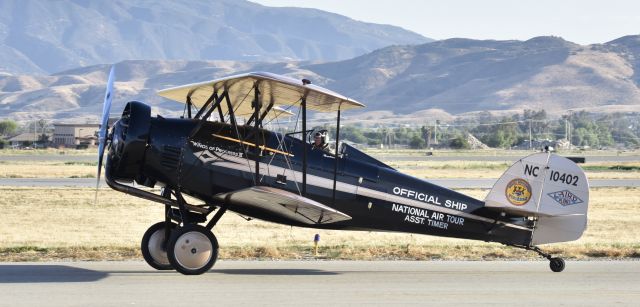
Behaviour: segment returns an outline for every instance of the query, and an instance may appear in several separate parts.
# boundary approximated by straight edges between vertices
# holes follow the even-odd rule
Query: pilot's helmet
[[[327,130],[321,130],[317,132],[316,132],[314,136],[314,141],[316,138],[320,138],[320,139],[323,144],[327,142]]]

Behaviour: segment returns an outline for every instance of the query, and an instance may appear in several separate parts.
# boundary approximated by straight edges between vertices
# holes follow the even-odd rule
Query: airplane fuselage
[[[362,103],[316,85],[305,79],[300,80],[265,72],[253,72],[170,88],[157,92],[160,96],[185,104],[185,118],[151,117],[151,107],[141,102],[127,102],[120,119],[106,135],[114,82],[114,68],[109,73],[99,137],[98,184],[103,160],[106,181],[111,189],[164,205],[164,220],[150,226],[141,238],[141,252],[147,264],[158,270],[174,270],[189,275],[203,274],[217,261],[219,245],[212,230],[227,211],[234,211],[243,216],[287,225],[325,229],[403,232],[496,242],[534,252],[547,259],[552,272],[564,271],[564,260],[543,251],[535,245],[579,239],[586,227],[586,212],[589,195],[587,178],[579,166],[567,159],[547,153],[532,154],[516,162],[497,181],[483,201],[402,173],[343,142],[332,152],[308,143],[307,112],[336,112],[336,127],[340,127],[341,112],[363,107]],[[284,134],[261,129],[265,123],[295,115],[292,108],[299,113],[295,123],[301,123],[301,131]],[[163,187],[159,191],[128,184],[133,182],[150,188]],[[105,161],[103,149],[107,143],[110,147]],[[219,121],[208,121],[214,115]]]
[[[133,180],[151,186],[158,184],[176,189],[210,204],[219,205],[214,195],[257,185],[270,186],[304,196],[348,215],[353,219],[333,223],[308,225],[284,219],[270,212],[252,208],[230,206],[229,210],[268,221],[304,227],[332,229],[403,232],[491,241],[509,244],[529,245],[531,238],[531,230],[525,219],[512,217],[486,208],[483,202],[460,193],[402,173],[380,162],[351,146],[345,144],[339,153],[337,160],[333,152],[317,149],[295,137],[247,126],[216,122],[202,122],[192,119],[167,119],[153,116],[148,122],[134,128],[128,123],[127,129],[140,130],[137,145],[133,139],[115,140],[108,156],[107,167],[111,164],[114,169],[106,174],[117,180]],[[303,150],[307,156],[306,189],[303,185]],[[144,152],[127,155],[125,147],[131,145]],[[121,133],[124,126],[116,124],[114,135]],[[259,160],[259,175],[256,181],[255,160]],[[261,153],[256,156],[256,144]],[[117,155],[117,149],[125,152]]]

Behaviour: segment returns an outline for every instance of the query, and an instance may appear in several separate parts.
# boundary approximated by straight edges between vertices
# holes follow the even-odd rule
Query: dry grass
[[[45,149],[33,149],[29,150],[21,149],[0,149],[0,155],[68,155],[72,156],[79,155],[97,155],[97,148],[92,148],[79,150],[73,149],[67,149],[47,148]]]
[[[387,161],[386,163],[402,172],[418,178],[434,179],[443,178],[498,178],[513,164],[510,162],[486,161],[462,160],[455,160],[451,161]],[[640,163],[636,162],[598,162],[596,163],[587,163],[580,165],[586,169],[585,173],[589,179],[640,179]]]
[[[0,227],[0,261],[22,261],[72,259],[89,260],[108,259],[112,260],[139,259],[139,241],[148,226],[160,220],[163,214],[163,206],[106,189],[100,189],[98,206],[93,204],[94,189],[49,188],[45,189],[1,187],[0,209],[5,217]],[[215,231],[221,246],[221,258],[230,259],[264,258],[283,259],[297,259],[314,258],[311,252],[313,235],[318,232],[321,236],[321,258],[338,259],[517,259],[536,258],[535,254],[488,243],[411,234],[321,230],[290,227],[258,221],[247,221],[232,213],[224,216]],[[581,259],[598,257],[617,258],[640,258],[640,188],[603,188],[592,190],[588,230],[579,241],[551,245],[545,249],[572,258]],[[487,190],[472,189],[461,192],[480,198],[487,194]]]
[[[0,164],[0,178],[95,178],[97,171],[97,164],[91,163],[56,162],[29,161],[21,162],[4,162]]]
[[[368,154],[375,156],[380,156],[382,157],[387,156],[391,157],[398,156],[424,156],[428,153],[437,156],[511,156],[525,156],[532,153],[532,151],[526,150],[505,150],[499,149],[477,150],[453,150],[439,149],[435,150],[419,149],[409,149],[405,148],[401,149],[385,149],[369,148],[364,150]]]
[[[488,149],[484,150],[480,149],[470,150],[456,150],[438,149],[434,150],[420,149],[386,149],[368,148],[363,150],[368,154],[379,157],[399,157],[414,156],[423,157],[430,153],[434,156],[444,156],[453,157],[458,156],[462,157],[479,156],[498,156],[523,157],[539,151],[535,150],[516,150],[494,149]],[[582,156],[586,155],[593,156],[635,156],[640,155],[640,150],[626,150],[622,151],[610,150],[566,150],[558,151],[558,154],[572,156]]]
[[[386,163],[404,173],[420,178],[432,179],[447,178],[499,178],[511,164],[510,162],[457,160],[453,161],[386,161]],[[0,178],[95,178],[96,172],[96,163],[72,162],[19,161],[1,161],[0,166]],[[589,179],[640,179],[640,163],[635,162],[588,163],[581,165],[588,169],[586,173]]]
[[[23,246],[19,247],[0,248],[0,261],[8,262],[31,261],[69,261],[73,260],[80,261],[108,260],[115,261],[121,260],[142,259],[140,249],[135,247],[84,247],[80,246],[68,247],[50,247]]]

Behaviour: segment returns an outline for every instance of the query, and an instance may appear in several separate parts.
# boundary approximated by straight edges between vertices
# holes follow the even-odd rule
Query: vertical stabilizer
[[[587,213],[589,198],[589,183],[582,169],[569,159],[549,153],[538,153],[526,157],[513,164],[498,180],[485,199],[485,206],[497,210],[519,215],[533,217],[537,219],[532,241],[533,245],[548,243],[570,241],[578,239],[586,229]]]

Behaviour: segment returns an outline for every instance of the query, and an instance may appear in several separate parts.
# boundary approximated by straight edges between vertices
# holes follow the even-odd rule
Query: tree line
[[[34,121],[30,121],[22,124],[10,119],[6,119],[4,120],[0,120],[0,148],[6,148],[9,143],[8,139],[18,134],[25,133],[31,133],[35,134],[35,141],[41,145],[49,142],[49,136],[46,132],[51,132],[52,128],[49,121],[42,119]]]
[[[529,139],[554,141],[563,139],[570,140],[573,146],[596,148],[612,147],[635,148],[640,147],[640,113],[621,113],[599,114],[582,111],[570,113],[561,117],[550,118],[544,110],[525,110],[521,113],[505,116],[496,116],[486,111],[474,117],[462,117],[450,122],[433,121],[429,124],[410,126],[365,126],[357,123],[341,126],[341,139],[358,144],[379,147],[406,147],[418,149],[436,147],[443,147],[457,149],[467,149],[471,147],[469,135],[472,135],[487,146],[495,148],[513,148],[523,144]],[[45,120],[33,121],[22,125],[12,120],[1,120],[0,125],[0,147],[7,144],[7,139],[19,133],[37,131],[39,141],[48,141],[48,136],[43,132],[51,130],[50,122]],[[328,130],[330,137],[335,138],[335,126],[325,125],[314,128]]]
[[[446,147],[456,149],[470,149],[469,136],[470,134],[489,147],[507,149],[520,146],[531,138],[534,141],[544,141],[570,140],[571,145],[586,148],[598,148],[613,147],[636,148],[640,147],[640,114],[625,113],[598,114],[581,111],[550,119],[545,110],[525,110],[521,113],[505,116],[495,116],[488,112],[481,112],[478,116],[459,118],[451,122],[434,121],[430,124],[418,126],[378,126],[368,127],[357,124],[341,126],[341,139],[360,144],[372,146],[399,146],[419,149],[433,147]],[[328,130],[335,137],[335,126],[325,125],[316,129],[324,128]]]

